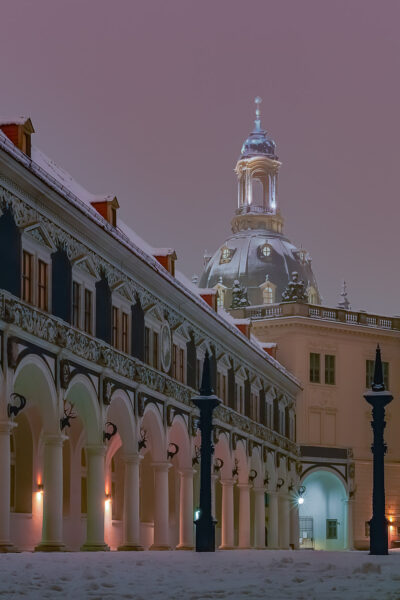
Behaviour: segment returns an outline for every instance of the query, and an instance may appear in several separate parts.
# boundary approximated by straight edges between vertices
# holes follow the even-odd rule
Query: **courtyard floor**
[[[387,557],[373,557],[364,552],[272,551],[235,551],[218,551],[214,554],[198,554],[190,552],[152,552],[66,553],[56,554],[34,553],[6,554],[0,555],[0,598],[27,598],[31,599],[114,600],[126,599],[145,600],[266,599],[276,600],[281,599],[311,600],[315,599],[400,600],[400,551],[393,551]]]

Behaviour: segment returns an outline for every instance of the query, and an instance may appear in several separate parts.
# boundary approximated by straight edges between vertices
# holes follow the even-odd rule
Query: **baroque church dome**
[[[232,220],[232,233],[218,249],[211,258],[206,257],[206,264],[199,282],[199,288],[217,288],[219,295],[219,305],[230,309],[232,301],[232,288],[238,283],[247,290],[247,300],[250,305],[257,305],[278,303],[282,301],[282,295],[292,277],[294,271],[303,282],[309,303],[317,304],[321,301],[316,280],[312,270],[311,259],[307,251],[292,244],[283,234],[283,219],[277,207],[277,180],[280,163],[277,158],[275,143],[261,127],[259,106],[262,100],[257,97],[255,127],[244,143],[235,171],[238,177],[238,207]]]

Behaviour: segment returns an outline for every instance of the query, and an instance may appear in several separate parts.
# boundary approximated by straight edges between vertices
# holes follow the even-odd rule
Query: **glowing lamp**
[[[299,497],[298,500],[298,504],[301,505],[304,503],[304,499],[303,497]]]

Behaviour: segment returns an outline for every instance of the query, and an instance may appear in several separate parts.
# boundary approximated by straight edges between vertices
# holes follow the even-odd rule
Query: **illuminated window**
[[[263,303],[266,304],[270,304],[274,303],[274,291],[271,285],[268,285],[264,287],[263,292]]]
[[[85,289],[85,296],[84,301],[85,299],[84,310],[84,329],[87,334],[92,334],[92,291]]]
[[[38,305],[39,309],[46,311],[48,310],[48,265],[44,261],[38,260]]]
[[[181,348],[180,347],[179,354],[179,370],[180,368],[179,375],[179,379],[183,384],[184,380],[184,350]]]
[[[115,305],[112,309],[112,345],[116,348],[118,348],[119,338],[119,310]]]
[[[33,256],[24,250],[23,255],[22,283],[22,299],[28,303],[32,303],[33,276]]]
[[[80,284],[74,281],[73,283],[72,304],[72,323],[74,327],[79,327],[80,315]]]
[[[122,315],[122,346],[121,348],[123,352],[128,353],[128,325],[129,321],[128,318],[128,314],[123,312]]]
[[[159,336],[157,332],[153,332],[153,366],[158,369],[159,357],[159,349],[158,345],[159,341]]]
[[[264,257],[269,257],[271,254],[271,246],[267,244],[264,244],[260,249],[260,254]]]

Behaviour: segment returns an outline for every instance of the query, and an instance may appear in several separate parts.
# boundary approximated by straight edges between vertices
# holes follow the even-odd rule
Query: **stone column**
[[[354,544],[353,521],[353,513],[354,501],[351,497],[346,501],[347,507],[347,550],[354,550]]]
[[[105,447],[101,445],[99,446],[86,446],[87,456],[87,528],[86,541],[80,550],[87,551],[103,551],[110,549],[104,541],[104,521],[105,499],[105,467],[104,463]]]
[[[279,498],[279,547],[283,549],[289,549],[290,526],[289,503],[289,496],[286,494],[281,494]]]
[[[220,549],[232,549],[234,546],[234,516],[233,493],[234,479],[227,479],[225,480],[221,480],[222,490],[222,512],[221,535],[221,544]]]
[[[150,550],[170,550],[169,539],[169,497],[168,474],[168,469],[172,466],[170,462],[158,462],[152,464],[154,471],[155,490],[154,493],[154,539]]]
[[[246,483],[241,483],[243,484],[238,484],[239,492],[239,529],[238,544],[239,548],[244,549],[249,549],[250,547],[250,484]]]
[[[123,545],[117,548],[121,551],[141,551],[143,548],[140,543],[140,526],[139,503],[139,467],[142,456],[137,454],[123,456],[125,465],[124,472],[124,497],[123,520]]]
[[[290,546],[294,549],[299,549],[299,539],[300,535],[299,526],[299,511],[298,504],[297,501],[294,505],[290,506]],[[289,503],[290,505],[290,500]]]
[[[15,425],[9,421],[0,422],[0,454],[1,458],[0,463],[0,553],[11,552],[18,551],[10,542],[10,434],[12,429]]]
[[[42,538],[41,542],[35,547],[35,551],[43,551],[47,552],[64,550],[63,535],[63,455],[62,451],[63,447],[64,436],[55,434],[46,436],[44,442],[43,496],[43,507]]]
[[[269,505],[268,506],[268,548],[275,549],[279,548],[278,527],[278,496],[276,492],[268,492]]]
[[[180,500],[179,523],[179,543],[176,549],[181,550],[193,550],[194,546],[193,541],[194,516],[193,511],[193,478],[194,470],[190,468],[179,470],[180,478]]]
[[[264,487],[253,487],[254,499],[254,547],[257,549],[265,549],[265,491]]]

